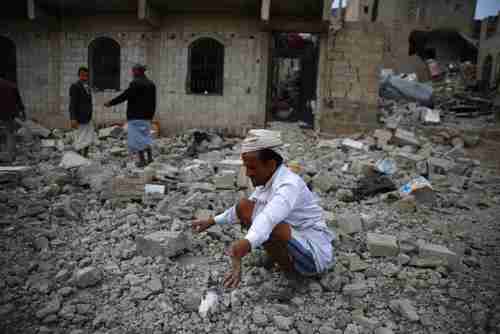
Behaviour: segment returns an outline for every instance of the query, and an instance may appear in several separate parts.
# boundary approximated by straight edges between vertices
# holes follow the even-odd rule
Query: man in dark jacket
[[[127,101],[128,140],[128,144],[129,152],[138,155],[139,161],[136,165],[139,167],[143,167],[152,162],[152,146],[153,142],[151,134],[151,122],[154,116],[156,109],[156,87],[154,83],[145,76],[146,66],[137,63],[132,69],[133,79],[128,88],[121,94],[103,105],[109,107]],[[146,151],[148,159],[146,164],[145,155]]]
[[[69,108],[71,124],[71,128],[76,130],[74,141],[74,148],[81,154],[86,157],[88,157],[89,146],[96,141],[97,137],[92,121],[92,113],[93,111],[91,90],[88,83],[89,73],[88,69],[85,67],[80,67],[78,71],[79,80],[71,85],[70,90],[70,103]]]
[[[15,133],[16,127],[14,119],[19,116],[22,120],[26,120],[26,116],[24,112],[24,106],[18,88],[16,84],[5,79],[0,78],[0,100],[2,104],[2,109],[0,113],[0,136],[5,137],[6,155],[7,153],[6,159],[10,162],[14,160],[16,152],[15,151],[16,146],[15,139]]]

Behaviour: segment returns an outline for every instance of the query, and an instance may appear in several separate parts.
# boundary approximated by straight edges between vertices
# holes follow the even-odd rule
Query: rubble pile
[[[324,139],[291,123],[272,123],[271,127],[282,132],[287,161],[317,195],[328,223],[337,232],[335,268],[318,278],[306,278],[296,293],[288,296],[281,293],[287,283],[281,273],[264,269],[261,265],[262,250],[256,250],[243,261],[244,268],[241,288],[232,290],[222,289],[223,274],[231,267],[224,251],[233,240],[244,235],[238,226],[214,226],[201,235],[192,235],[190,228],[191,219],[221,212],[252,190],[243,172],[239,152],[240,138],[229,138],[212,131],[193,130],[175,137],[161,138],[155,141],[155,162],[143,169],[136,169],[127,157],[126,140],[120,130],[101,131],[101,138],[86,160],[70,150],[70,135],[61,131],[51,131],[43,145],[38,135],[23,137],[24,152],[15,164],[32,168],[0,168],[0,241],[2,265],[0,271],[0,331],[4,333],[195,333],[206,332],[229,333],[495,333],[500,331],[498,298],[500,271],[497,259],[500,254],[498,215],[500,204],[500,178],[481,168],[481,163],[466,156],[472,140],[451,129],[429,138],[401,122],[394,126],[344,138]]]
[[[490,93],[477,90],[470,72],[476,67],[466,64],[456,64],[452,63],[439,79],[430,82],[422,83],[418,82],[413,78],[414,74],[390,75],[391,70],[382,70],[380,92],[380,115],[379,120],[388,126],[394,128],[400,124],[404,126],[421,126],[434,125],[468,129],[475,128],[477,129],[496,125],[494,100],[497,93],[493,91]]]

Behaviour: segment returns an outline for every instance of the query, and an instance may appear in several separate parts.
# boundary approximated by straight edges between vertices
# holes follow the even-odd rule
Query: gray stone
[[[374,334],[394,334],[394,333],[390,328],[384,327],[380,327],[375,330]]]
[[[256,307],[253,312],[252,315],[252,319],[255,325],[256,324],[258,326],[263,327],[268,324],[268,319],[263,309],[259,307]]]
[[[336,197],[339,201],[346,202],[350,202],[354,201],[354,196],[352,191],[348,189],[339,189],[336,193]]]
[[[42,309],[36,312],[36,316],[38,319],[42,319],[51,314],[55,314],[59,311],[61,307],[61,303],[59,299],[57,298],[56,298],[51,301],[45,305]]]
[[[337,225],[339,229],[348,234],[352,234],[357,233],[362,231],[362,224],[360,215],[356,214],[343,214],[337,217]]]
[[[448,267],[452,268],[456,268],[459,262],[459,258],[457,254],[448,249],[447,247],[440,245],[423,242],[418,242],[418,248],[419,258],[435,262]]]
[[[368,292],[368,287],[365,282],[360,282],[362,283],[357,283],[345,285],[342,291],[344,293],[343,294],[354,297],[361,297],[367,294]]]
[[[386,130],[378,129],[376,130],[375,131],[373,137],[375,137],[377,140],[377,146],[380,148],[388,144],[392,137],[392,132]]]
[[[390,303],[390,307],[394,312],[398,312],[400,315],[409,320],[413,322],[419,321],[419,317],[414,307],[408,299],[398,299],[396,300],[392,300]]]
[[[34,245],[35,249],[43,251],[44,250],[48,250],[49,248],[49,241],[46,237],[42,236],[37,238],[33,241],[33,247]]]
[[[397,242],[397,238],[393,236],[373,233],[367,233],[367,246],[369,250],[371,255],[375,257],[392,256],[396,256],[399,252],[399,248]]]
[[[184,308],[188,311],[194,312],[195,311],[197,312],[202,298],[202,294],[201,291],[193,289],[189,289],[180,297],[180,302]]]
[[[74,279],[75,285],[81,288],[84,288],[96,285],[97,284],[101,281],[102,277],[102,275],[101,271],[94,267],[85,267],[87,268],[80,269],[75,272],[75,277]]]
[[[159,293],[163,291],[163,285],[161,281],[158,277],[154,277],[147,283],[146,287],[152,291],[154,293]]]
[[[365,214],[361,213],[360,215],[362,223],[363,230],[367,231],[373,229],[376,225],[377,223],[376,216],[374,215]]]
[[[70,151],[71,152],[66,152],[62,158],[62,159],[59,166],[63,168],[68,169],[80,167],[85,166],[89,166],[93,163],[88,159],[87,159],[80,155],[74,152]]]
[[[337,188],[337,179],[335,175],[322,172],[316,174],[312,180],[312,185],[314,190],[318,190],[324,193],[326,193],[330,191],[335,191]]]
[[[100,140],[101,139],[105,139],[111,137],[116,138],[120,138],[124,133],[124,131],[122,127],[117,126],[113,126],[111,127],[100,129],[98,135]]]
[[[140,236],[136,238],[136,251],[144,256],[149,256],[154,257],[158,256],[165,257],[172,257],[180,254],[191,247],[191,243],[186,233],[182,232],[162,231],[158,231],[145,236]]]
[[[436,158],[433,157],[429,159],[429,164],[433,173],[442,174],[447,174],[455,165],[455,163],[451,161],[446,159]]]
[[[372,331],[378,327],[380,326],[380,324],[378,320],[364,316],[364,315],[353,312],[352,319],[353,321],[362,327]]]
[[[223,170],[215,176],[213,178],[213,182],[215,185],[216,189],[226,189],[230,190],[235,188],[235,185],[237,174],[235,171],[231,170]]]
[[[352,255],[354,256],[349,256],[349,267],[350,271],[354,272],[358,272],[366,270],[369,267],[367,263],[361,260],[359,256],[357,255]]]
[[[415,137],[414,133],[398,128],[395,133],[392,140],[397,144],[401,146],[403,146],[408,145],[417,147],[420,146],[419,140]]]
[[[288,331],[293,327],[294,319],[291,317],[286,317],[277,315],[273,317],[273,319],[274,323],[278,329]]]

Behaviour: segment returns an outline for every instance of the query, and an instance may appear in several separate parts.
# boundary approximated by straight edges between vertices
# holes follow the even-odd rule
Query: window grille
[[[95,40],[89,45],[89,54],[90,82],[92,87],[98,90],[104,90],[109,89],[116,90],[120,90],[120,46],[117,42],[110,38],[103,37]]]
[[[202,38],[193,42],[189,49],[189,59],[188,82],[187,84],[188,92],[194,94],[208,94],[223,95],[223,89],[224,46],[216,40],[211,38]]]

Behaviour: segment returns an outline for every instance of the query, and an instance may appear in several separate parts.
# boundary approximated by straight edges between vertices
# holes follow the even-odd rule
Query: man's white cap
[[[241,145],[241,154],[267,149],[274,149],[282,146],[283,144],[281,138],[281,132],[264,129],[253,129],[248,132],[247,137],[243,141]]]

